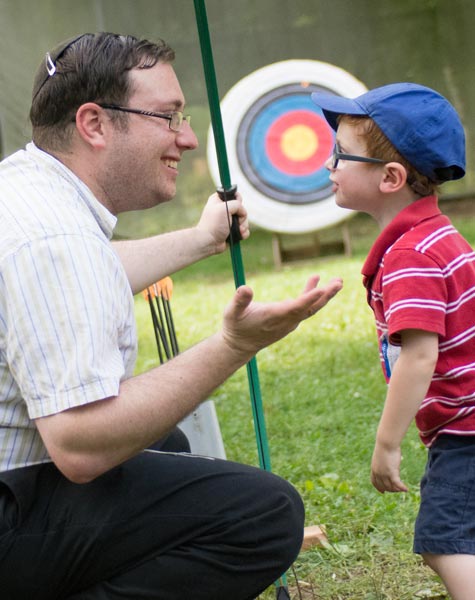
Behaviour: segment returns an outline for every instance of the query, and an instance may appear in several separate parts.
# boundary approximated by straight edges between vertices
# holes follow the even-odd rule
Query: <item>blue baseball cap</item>
[[[353,99],[340,96],[316,92],[311,94],[312,99],[323,111],[325,118],[334,130],[338,128],[337,119],[340,115],[367,116],[374,120],[385,135],[399,152],[417,171],[436,183],[463,178],[465,174],[465,136],[463,126],[455,109],[442,95],[427,87],[412,83],[395,83],[373,89]]]

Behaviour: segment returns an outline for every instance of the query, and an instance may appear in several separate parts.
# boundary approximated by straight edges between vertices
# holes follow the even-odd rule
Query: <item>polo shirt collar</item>
[[[434,194],[417,200],[413,202],[402,210],[397,215],[381,232],[372,246],[363,266],[362,271],[365,287],[377,271],[382,258],[388,248],[394,244],[403,234],[423,221],[441,214],[438,204],[438,199]]]

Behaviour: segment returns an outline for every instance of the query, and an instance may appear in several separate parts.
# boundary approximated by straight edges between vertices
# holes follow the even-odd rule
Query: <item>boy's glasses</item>
[[[336,169],[340,160],[346,160],[362,162],[378,164],[384,164],[388,162],[380,159],[359,156],[343,153],[341,152],[341,148],[337,142],[334,147],[333,152],[331,158],[331,168]]]
[[[189,125],[191,121],[191,116],[185,116],[181,111],[174,111],[168,114],[160,113],[138,109],[131,108],[110,104],[104,104],[98,103],[99,106],[105,109],[114,110],[147,116],[165,119],[169,121],[169,127],[173,132],[180,132],[183,122],[186,121]]]

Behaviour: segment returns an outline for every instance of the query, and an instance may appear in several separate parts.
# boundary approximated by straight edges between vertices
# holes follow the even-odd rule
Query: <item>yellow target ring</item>
[[[318,138],[314,131],[309,126],[298,124],[287,129],[283,134],[281,140],[281,151],[288,159],[296,161],[301,161],[309,159],[318,150]]]

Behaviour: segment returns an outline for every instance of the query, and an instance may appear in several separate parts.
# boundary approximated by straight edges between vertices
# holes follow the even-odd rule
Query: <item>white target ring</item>
[[[271,231],[281,233],[302,233],[315,231],[337,224],[355,213],[336,206],[324,162],[330,154],[335,135],[324,118],[320,108],[310,100],[311,91],[321,91],[347,97],[354,97],[366,92],[367,88],[352,75],[340,68],[323,62],[311,60],[288,60],[266,66],[248,75],[231,88],[221,102],[221,108],[231,180],[241,192],[251,223]],[[208,135],[207,153],[210,172],[216,185],[221,185],[213,133],[211,126]]]

